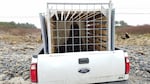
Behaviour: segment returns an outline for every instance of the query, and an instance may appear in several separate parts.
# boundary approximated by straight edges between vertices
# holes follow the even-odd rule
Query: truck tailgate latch
[[[89,59],[87,58],[79,58],[79,64],[88,64],[89,63]]]

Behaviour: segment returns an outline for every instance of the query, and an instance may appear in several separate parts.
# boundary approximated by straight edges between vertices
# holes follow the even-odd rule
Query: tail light
[[[30,71],[30,76],[31,82],[36,83],[38,82],[37,75],[37,64],[35,63],[33,64],[31,64]]]
[[[129,58],[127,57],[125,57],[125,74],[129,74],[130,70],[130,65]]]

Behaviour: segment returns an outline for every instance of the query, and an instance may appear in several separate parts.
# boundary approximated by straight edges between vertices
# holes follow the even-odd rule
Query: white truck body
[[[104,16],[100,16],[98,17],[103,17],[107,14],[109,18],[105,21],[108,23],[106,28],[105,29],[107,30],[106,41],[103,42],[104,39],[100,40],[100,43],[96,43],[97,38],[104,37],[106,36],[102,34],[104,28],[95,27],[91,26],[94,30],[93,31],[97,32],[97,29],[101,30],[100,34],[99,35],[101,36],[94,36],[94,35],[90,37],[89,34],[92,32],[87,29],[90,29],[91,27],[87,21],[91,16],[87,16],[89,17],[85,19],[85,23],[86,30],[82,29],[80,30],[83,32],[88,32],[85,36],[85,37],[80,34],[77,38],[82,37],[78,40],[81,42],[82,41],[86,43],[80,44],[73,44],[75,42],[68,44],[64,44],[65,47],[62,49],[60,54],[59,46],[63,45],[58,45],[62,42],[58,41],[56,42],[58,43],[54,43],[55,39],[59,40],[61,37],[61,41],[63,41],[67,43],[65,38],[69,38],[71,38],[66,36],[69,33],[65,33],[65,37],[61,36],[54,39],[52,38],[55,36],[52,33],[53,30],[59,34],[61,32],[58,32],[59,28],[55,30],[55,26],[52,31],[49,27],[52,24],[49,24],[51,20],[45,18],[41,16],[42,28],[43,45],[41,50],[35,55],[33,55],[31,65],[31,69],[30,74],[32,83],[35,84],[83,84],[100,83],[107,82],[120,81],[127,80],[129,77],[129,70],[130,68],[129,63],[128,56],[127,52],[123,51],[124,50],[115,49],[114,44],[114,19],[111,14],[112,14],[112,9],[107,10],[107,12],[103,10],[103,11],[99,13],[105,13]],[[57,17],[57,15],[60,11],[59,9],[59,12],[55,12],[57,19],[58,20],[60,20],[58,16],[64,16],[60,17],[60,19],[64,24],[68,22],[66,21],[69,16],[69,12],[65,14],[62,14],[66,12],[67,11],[59,13]],[[86,13],[85,13],[78,11],[76,12],[70,11],[73,12],[70,16],[70,18],[72,17],[76,18],[81,15],[86,17]],[[95,39],[94,41],[95,43],[90,43],[90,45],[85,42],[87,41],[91,41],[91,39],[89,38]],[[95,18],[96,16],[94,13],[98,13],[97,10],[95,12],[91,12],[91,11],[87,14],[93,15]],[[76,46],[74,45],[79,45],[80,49],[79,51],[74,51]],[[97,25],[96,24],[98,23],[94,20],[92,25]],[[71,37],[73,41],[75,41],[74,37]],[[81,49],[85,47],[90,49],[83,49],[85,50]],[[47,26],[44,21],[47,20]],[[102,45],[106,47],[105,48],[104,47],[102,51]],[[72,49],[74,49],[70,51],[66,49]],[[63,17],[67,17],[65,18],[63,22]],[[57,23],[61,23],[57,21],[54,22]],[[70,47],[70,46],[72,43],[73,47]],[[81,5],[87,5],[85,4],[79,4]],[[101,47],[97,47],[97,45],[101,46]],[[74,24],[73,21],[72,19],[72,24]],[[57,25],[56,27],[60,25],[58,24]],[[87,40],[85,41],[84,41],[85,38]],[[69,45],[69,47],[70,48],[66,47]],[[93,46],[95,47],[91,47],[91,45]],[[110,4],[107,5],[111,6]],[[101,24],[103,24],[102,21]],[[67,30],[66,27],[65,30]],[[50,14],[49,17],[51,16]],[[77,15],[75,16],[72,15]],[[78,24],[81,25],[83,24]],[[53,42],[52,39],[54,40]]]

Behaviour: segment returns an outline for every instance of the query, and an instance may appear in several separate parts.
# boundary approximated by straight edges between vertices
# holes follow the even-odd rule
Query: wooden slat
[[[95,47],[95,50],[100,51],[105,51],[106,49],[107,48],[99,47],[97,44]]]
[[[97,37],[95,38],[96,42],[107,42],[108,40],[106,36],[102,36],[104,37]]]
[[[69,21],[71,21],[76,13],[76,11],[74,11],[71,16],[69,19],[68,17]]]
[[[96,37],[95,38],[93,37],[89,38],[88,39],[88,43],[97,43],[95,44],[100,43],[106,43],[107,41],[107,37],[98,37],[100,38]]]
[[[69,21],[70,17],[71,17],[73,12],[71,10],[70,12],[67,19],[65,20],[68,21]]]
[[[103,16],[101,17],[96,17],[95,19],[93,18],[87,21],[91,21],[91,22],[95,21],[96,22],[100,20],[103,21],[107,21],[107,17]]]
[[[109,31],[105,30],[88,30],[89,33],[93,35],[91,36],[98,36],[103,35],[107,35],[107,32]]]
[[[99,51],[105,51],[106,49],[106,47],[101,47],[100,45],[92,45],[88,45],[88,50],[91,51],[96,50]],[[95,46],[95,48],[94,50],[94,46]]]
[[[94,20],[101,17],[106,17],[101,13],[96,14],[94,17],[87,18],[89,19],[87,20]]]
[[[65,22],[70,14],[70,11],[69,12],[68,10],[67,15],[65,18]]]
[[[97,25],[98,24],[94,25],[86,26],[89,28],[107,28],[107,24],[101,24]]]
[[[97,20],[95,21],[89,21],[88,23],[89,25],[98,24],[107,24],[107,20]]]
[[[84,11],[83,12],[79,17],[79,18],[76,19],[77,21],[80,20],[85,17],[88,13]]]
[[[57,21],[59,20],[58,13],[59,12],[55,12],[55,14]]]
[[[74,21],[75,20],[79,21],[77,19],[82,15],[83,11],[79,11],[78,15],[74,17]]]
[[[93,14],[94,16],[95,12],[91,11],[89,12],[88,12],[85,16],[80,19],[85,20],[86,20],[90,18],[90,17],[94,17]]]
[[[97,44],[99,45],[95,45],[95,49],[101,51],[106,50],[107,46],[106,48],[106,44]]]
[[[61,11],[61,21],[63,21],[64,17],[64,11]]]
[[[96,19],[97,17],[100,13],[100,11],[98,12],[93,12],[89,15],[88,15],[87,19],[90,20],[90,18]]]

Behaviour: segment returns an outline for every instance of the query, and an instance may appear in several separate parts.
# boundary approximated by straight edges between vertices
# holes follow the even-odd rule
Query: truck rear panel
[[[70,53],[52,54],[44,54],[38,55],[38,60],[37,64],[38,70],[38,79],[39,79],[38,83],[41,84],[49,84],[47,83],[54,84],[80,84],[93,83],[104,82],[115,81],[124,80],[126,79],[125,74],[125,65],[124,52],[121,50],[117,50],[119,51],[104,51],[98,52],[100,51],[90,52],[84,52]]]

